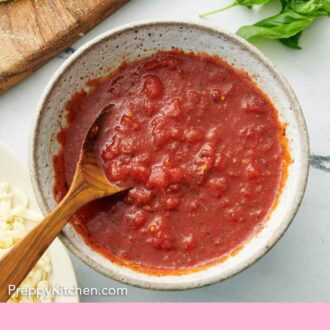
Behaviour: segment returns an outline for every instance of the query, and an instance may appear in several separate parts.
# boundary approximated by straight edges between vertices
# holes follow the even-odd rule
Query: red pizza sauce
[[[131,187],[128,193],[112,198],[106,198],[88,204],[75,215],[71,222],[88,244],[112,260],[133,267],[163,271],[187,270],[213,262],[225,257],[237,249],[259,229],[274,205],[280,192],[289,158],[285,142],[284,130],[271,103],[246,74],[236,70],[218,58],[204,55],[185,54],[178,51],[158,53],[148,58],[136,62],[125,64],[107,78],[89,82],[90,92],[82,91],[73,96],[67,107],[69,125],[58,135],[64,149],[54,159],[56,177],[55,192],[58,202],[63,198],[72,180],[83,139],[96,116],[104,108],[111,109],[104,123],[97,145],[99,159],[110,182],[123,187]]]

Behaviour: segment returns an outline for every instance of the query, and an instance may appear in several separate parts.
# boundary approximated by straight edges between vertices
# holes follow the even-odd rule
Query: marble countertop
[[[263,41],[256,44],[284,74],[291,84],[301,103],[309,131],[311,148],[311,168],[308,185],[303,202],[295,219],[287,232],[274,248],[258,262],[245,271],[226,281],[203,288],[181,292],[163,292],[146,290],[123,285],[97,273],[73,256],[72,258],[80,287],[110,288],[127,287],[128,296],[89,296],[81,297],[81,301],[158,301],[162,302],[173,301],[225,301],[229,302],[240,301],[330,301],[330,60],[330,22],[328,18],[322,18],[305,31],[301,40],[303,50],[298,51],[286,48],[276,41]],[[55,71],[72,52],[84,43],[103,32],[123,24],[146,19],[189,19],[200,20],[198,14],[228,3],[223,1],[189,0],[133,0],[127,5],[85,36],[66,51],[56,57],[29,78],[6,94],[0,97],[0,140],[7,144],[27,167],[28,151],[28,142],[31,125],[38,101],[45,86]],[[240,25],[252,23],[276,11],[276,3],[267,6],[258,11],[252,11],[245,8],[238,8],[207,18],[207,22],[234,32]]]

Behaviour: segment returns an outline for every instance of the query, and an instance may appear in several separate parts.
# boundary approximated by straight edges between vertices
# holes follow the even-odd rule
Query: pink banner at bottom
[[[190,303],[175,304],[168,303],[164,304],[156,303],[107,303],[98,303],[90,304],[38,304],[1,304],[0,309],[0,329],[6,329],[10,328],[17,329],[87,329],[91,330],[102,329],[114,329],[118,330],[127,329],[161,330],[178,329],[198,329],[202,330],[217,329],[229,330],[234,329],[261,329],[266,330],[301,329],[329,329],[330,304],[296,304],[252,303],[248,304],[234,303],[227,304],[223,303]]]

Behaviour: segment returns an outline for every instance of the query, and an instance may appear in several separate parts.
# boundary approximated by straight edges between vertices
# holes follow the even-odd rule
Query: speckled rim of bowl
[[[213,274],[208,274],[209,269],[213,267],[212,265],[194,274],[203,274],[202,279],[195,281],[190,279],[186,281],[181,281],[184,277],[189,277],[190,273],[176,276],[159,276],[143,274],[151,280],[139,278],[139,273],[124,276],[104,267],[89,256],[81,251],[62,233],[60,237],[70,251],[95,270],[109,277],[127,284],[150,289],[165,290],[181,290],[195,288],[215,283],[229,278],[239,273],[249,267],[267,253],[282,236],[290,225],[301,203],[307,184],[309,169],[309,139],[306,124],[298,101],[291,87],[285,78],[262,52],[252,45],[236,35],[215,27],[193,21],[149,20],[151,21],[136,22],[124,25],[104,33],[88,42],[80,48],[61,65],[47,85],[42,95],[34,121],[30,137],[29,158],[29,168],[33,187],[39,204],[44,213],[48,213],[47,204],[44,197],[41,192],[40,185],[37,175],[36,152],[36,144],[38,136],[38,127],[48,95],[57,81],[72,64],[86,51],[94,47],[97,47],[99,43],[113,35],[137,28],[159,25],[177,25],[200,29],[210,33],[215,33],[224,36],[233,42],[245,48],[246,52],[255,57],[270,70],[275,79],[279,82],[287,94],[291,104],[290,108],[294,113],[299,135],[301,148],[301,173],[296,193],[292,204],[286,213],[281,225],[269,238],[266,244],[249,256],[247,260],[238,267],[229,271],[225,275]],[[161,279],[169,277],[169,281],[157,281],[157,278]]]

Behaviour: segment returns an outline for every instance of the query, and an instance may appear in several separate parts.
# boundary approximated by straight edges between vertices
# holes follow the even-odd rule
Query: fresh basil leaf
[[[297,49],[302,49],[299,45],[299,40],[303,30],[321,16],[330,16],[330,0],[280,0],[282,8],[280,13],[271,17],[265,19],[251,26],[242,26],[237,32],[238,35],[248,40],[258,37],[270,39],[278,39],[283,44],[289,47]],[[201,16],[206,16],[220,12],[231,7],[241,5],[249,7],[256,5],[262,5],[272,0],[235,0],[232,4],[224,8],[219,9],[215,11],[204,14]]]
[[[291,11],[285,11],[279,14],[263,20],[251,26],[244,26],[240,28],[237,32],[238,35],[248,40],[252,38],[259,37],[270,39],[282,39],[289,38],[295,35],[304,29],[310,24],[318,17],[314,16],[308,16],[300,14],[290,10]]]
[[[305,15],[322,16],[329,16],[330,14],[330,1],[328,0],[284,0],[286,1],[286,5],[284,10],[293,10],[298,13],[301,14]]]
[[[267,4],[265,3],[272,1],[270,0],[236,0],[231,4],[229,5],[216,10],[200,14],[200,15],[198,16],[203,17],[209,16],[224,11],[233,7],[240,6],[246,6],[249,8],[250,8],[255,5],[260,5]]]
[[[302,34],[302,31],[289,38],[279,39],[280,42],[286,46],[292,48],[297,49],[301,49],[301,47],[299,45],[299,41]]]

